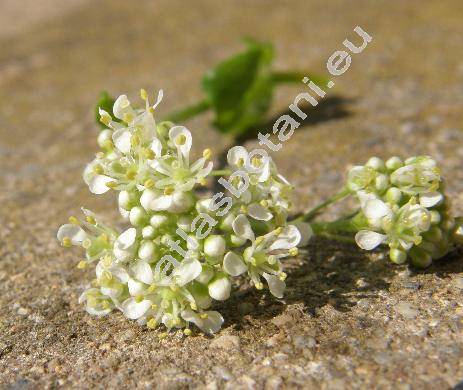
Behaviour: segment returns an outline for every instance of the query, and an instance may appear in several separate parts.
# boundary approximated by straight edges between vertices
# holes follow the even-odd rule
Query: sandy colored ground
[[[246,35],[275,42],[279,69],[301,68],[326,73],[325,61],[360,24],[374,39],[363,53],[353,57],[351,68],[338,79],[329,97],[338,96],[312,111],[310,119],[274,157],[282,171],[297,187],[297,210],[313,205],[341,185],[348,164],[362,163],[370,156],[432,154],[442,165],[456,210],[463,211],[463,112],[462,8],[460,1],[275,1],[93,1],[1,1],[0,5],[0,167],[0,383],[11,389],[63,387],[156,388],[170,389],[196,387],[237,389],[317,388],[443,389],[457,385],[463,378],[463,267],[461,250],[422,272],[389,264],[380,251],[369,255],[352,246],[318,240],[288,266],[288,288],[284,301],[244,287],[221,311],[227,320],[222,331],[212,338],[199,334],[184,339],[179,333],[160,341],[156,331],[148,331],[116,314],[100,319],[90,317],[76,301],[92,274],[75,269],[81,252],[63,250],[55,239],[56,228],[83,205],[111,218],[117,218],[112,196],[91,197],[81,179],[81,171],[97,149],[91,108],[100,89],[136,96],[138,88],[164,89],[166,96],[161,113],[200,98],[199,78],[212,64],[240,48],[239,37]],[[219,153],[229,143],[212,130],[206,116],[187,123],[194,133],[197,152],[208,145]],[[273,113],[284,110],[298,91],[304,90],[304,85],[280,90]]]

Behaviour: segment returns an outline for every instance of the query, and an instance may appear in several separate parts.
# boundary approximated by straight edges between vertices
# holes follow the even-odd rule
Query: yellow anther
[[[90,215],[89,215],[87,216],[86,217],[86,221],[91,224],[94,225],[96,224],[96,221],[94,217]]]
[[[258,290],[262,290],[264,287],[262,282],[257,282],[255,285],[256,289]]]
[[[142,88],[141,90],[140,88],[140,93],[141,99],[145,100],[145,102],[148,98],[148,94],[146,90]]]
[[[92,241],[88,238],[87,238],[82,241],[82,247],[85,249],[89,249],[91,247],[92,243]]]
[[[256,238],[255,243],[256,245],[260,245],[264,240],[264,237],[260,236]]]
[[[251,162],[254,167],[260,167],[262,163],[260,158],[256,156],[252,158]]]
[[[281,233],[283,229],[282,227],[278,227],[278,228],[274,230],[274,233],[277,235],[281,234]]]
[[[281,281],[283,281],[287,278],[287,274],[285,272],[281,272],[278,276]]]
[[[152,310],[156,310],[158,306],[156,305],[158,304],[152,304],[151,307]]]
[[[212,150],[208,148],[203,151],[203,156],[206,160],[210,160],[212,157]]]
[[[144,296],[142,295],[138,295],[135,297],[135,301],[138,303],[142,302],[144,300]]]
[[[72,245],[72,241],[70,237],[64,237],[62,241],[62,245],[65,247],[71,247]]]
[[[157,284],[152,283],[154,284],[152,284],[148,287],[147,291],[150,293],[154,292],[157,286],[155,285]]]
[[[131,180],[135,179],[136,175],[137,177],[137,172],[133,170],[129,170],[128,172],[127,170],[126,177],[127,179]]]
[[[108,149],[112,149],[114,148],[114,144],[113,143],[110,139],[106,139],[103,143],[103,148]]]
[[[187,336],[189,336],[193,333],[192,332],[189,328],[185,328],[187,329],[184,329],[183,333]]]
[[[74,216],[70,216],[68,220],[69,220],[69,223],[77,225],[79,225],[79,220]]]
[[[171,195],[175,191],[173,187],[166,187],[164,190],[164,195]]]
[[[153,318],[151,318],[147,323],[147,327],[151,329],[155,329],[158,325],[157,321]]]
[[[197,310],[197,306],[195,302],[191,302],[190,305],[191,309],[193,310]]]
[[[108,182],[105,184],[108,188],[113,189],[117,187],[117,182],[113,181],[109,181],[111,182]]]
[[[106,267],[110,267],[112,265],[112,261],[111,257],[107,255],[103,259],[103,265]]]
[[[158,336],[159,339],[161,340],[167,337],[168,335],[168,333],[166,332],[162,332],[164,333],[160,333]]]
[[[155,184],[153,179],[149,178],[151,179],[146,180],[144,183],[144,187],[149,189],[154,187]]]
[[[103,167],[99,164],[95,165],[92,169],[92,171],[96,174],[103,174],[104,172],[104,171]]]
[[[297,256],[299,252],[297,247],[293,247],[295,248],[290,248],[289,251],[290,256],[294,256],[293,257]]]
[[[109,127],[109,125],[112,119],[111,116],[106,113],[103,113],[100,118],[100,122],[101,122],[105,125]]]
[[[149,107],[147,111],[152,114],[154,113],[155,109],[153,107]]]
[[[78,269],[85,269],[87,267],[88,263],[85,261],[83,260],[79,262],[77,266]]]
[[[206,179],[202,177],[203,178],[201,178],[198,180],[199,184],[205,186],[207,184],[207,180]]]
[[[245,162],[243,158],[239,158],[237,161],[236,165],[240,168],[244,166]]]
[[[102,303],[102,307],[105,309],[109,309],[111,306],[110,302],[106,301],[103,301]]]
[[[423,222],[425,222],[429,219],[429,215],[427,214],[423,214],[422,219]]]
[[[133,115],[130,113],[125,113],[123,116],[123,121],[127,123],[130,123],[133,119]]]
[[[131,146],[134,147],[138,146],[140,143],[141,142],[139,137],[137,135],[133,135],[131,138]]]
[[[246,214],[248,210],[247,206],[245,205],[241,205],[240,210],[241,213]]]
[[[267,200],[261,200],[260,203],[261,206],[265,207],[265,208],[269,206],[269,204]]]
[[[200,316],[201,319],[207,319],[208,318],[208,314],[206,313],[201,313]]]
[[[185,144],[186,142],[186,136],[183,134],[178,135],[175,139],[175,143],[180,146]]]
[[[143,150],[143,154],[145,158],[150,160],[155,159],[156,155],[154,151],[151,149],[146,148]]]

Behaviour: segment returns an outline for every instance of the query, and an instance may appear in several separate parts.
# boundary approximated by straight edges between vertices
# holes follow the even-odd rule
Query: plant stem
[[[184,107],[185,108],[173,112],[167,115],[164,119],[168,121],[174,122],[181,122],[187,120],[204,112],[211,108],[211,103],[205,99],[199,102],[199,103]]]
[[[304,77],[308,78],[316,84],[321,87],[325,86],[329,80],[323,77],[313,74],[300,71],[289,71],[287,72],[272,72],[272,80],[275,84],[294,83],[301,82]]]
[[[211,171],[210,175],[213,176],[227,176],[231,174],[233,172],[230,170],[224,169],[222,170],[215,170]]]
[[[333,203],[342,199],[350,194],[350,192],[348,189],[344,188],[339,192],[318,205],[310,210],[299,218],[299,219],[304,221],[306,222],[310,222],[320,211]]]

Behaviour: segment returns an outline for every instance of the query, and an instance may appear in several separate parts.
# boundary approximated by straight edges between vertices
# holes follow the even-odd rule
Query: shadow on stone
[[[314,107],[309,104],[301,105],[300,109],[308,115],[305,119],[300,121],[300,125],[296,131],[300,131],[305,127],[331,120],[343,118],[349,116],[350,112],[347,110],[346,105],[353,102],[353,99],[349,99],[339,96],[331,96],[320,101],[318,105]],[[272,133],[272,129],[274,124],[281,115],[289,115],[295,118],[295,114],[290,110],[286,109],[268,120],[267,122],[260,126],[251,128],[236,138],[233,143],[220,154],[218,160],[218,166],[222,167],[226,165],[226,157],[228,149],[237,145],[243,145],[245,142],[256,139],[259,132],[265,133]]]
[[[286,282],[287,288],[283,299],[279,300],[270,295],[267,289],[262,293],[253,288],[248,288],[238,291],[234,298],[222,305],[221,311],[229,325],[239,328],[243,325],[244,321],[252,321],[252,318],[267,319],[273,318],[284,310],[286,304],[295,304],[302,303],[305,311],[316,316],[319,309],[328,304],[337,310],[343,312],[349,311],[361,298],[372,298],[377,296],[379,291],[388,289],[393,276],[406,266],[395,266],[385,260],[373,260],[355,246],[322,239],[317,239],[301,252],[301,256],[296,259],[289,259],[285,264],[285,271],[288,275]],[[250,308],[249,313],[240,309],[246,304]]]

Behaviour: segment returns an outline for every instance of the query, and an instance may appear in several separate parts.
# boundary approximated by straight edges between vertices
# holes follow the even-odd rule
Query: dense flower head
[[[356,242],[362,249],[371,250],[382,244],[387,244],[390,249],[390,259],[396,263],[404,263],[408,257],[415,266],[424,267],[430,265],[433,259],[441,258],[451,250],[453,246],[461,237],[461,224],[459,219],[455,220],[450,211],[450,202],[444,191],[444,182],[436,162],[429,156],[416,156],[403,161],[396,156],[384,161],[374,156],[363,166],[356,166],[351,169],[348,176],[347,187],[359,200],[361,213],[358,218],[364,226],[356,235]]]
[[[302,240],[299,229],[287,223],[292,186],[278,172],[274,163],[269,156],[248,151],[239,145],[228,152],[229,175],[218,180],[224,188],[222,192],[212,194],[205,188],[199,192],[198,187],[207,185],[212,173],[211,149],[206,149],[196,161],[191,155],[192,135],[187,128],[167,122],[156,123],[153,115],[162,98],[162,90],[158,95],[156,102],[152,105],[145,90],[140,93],[146,107],[139,109],[133,108],[126,95],[119,96],[113,105],[113,115],[100,109],[101,121],[107,127],[100,132],[97,140],[101,150],[85,169],[83,177],[92,193],[101,194],[111,190],[117,191],[119,212],[128,224],[122,232],[101,223],[101,218],[84,209],[84,219],[71,217],[69,223],[62,226],[57,235],[63,246],[82,246],[87,256],[79,264],[79,268],[84,268],[95,261],[96,278],[80,298],[90,314],[105,315],[116,309],[122,311],[126,317],[153,328],[163,323],[167,329],[184,328],[186,334],[191,334],[190,325],[194,324],[205,332],[212,333],[219,330],[224,320],[218,311],[209,310],[214,301],[221,301],[229,298],[232,286],[232,277],[247,276],[257,289],[263,289],[265,282],[274,296],[282,298],[286,279],[280,259],[297,254],[297,246]],[[307,239],[311,229],[305,229],[303,240]]]

